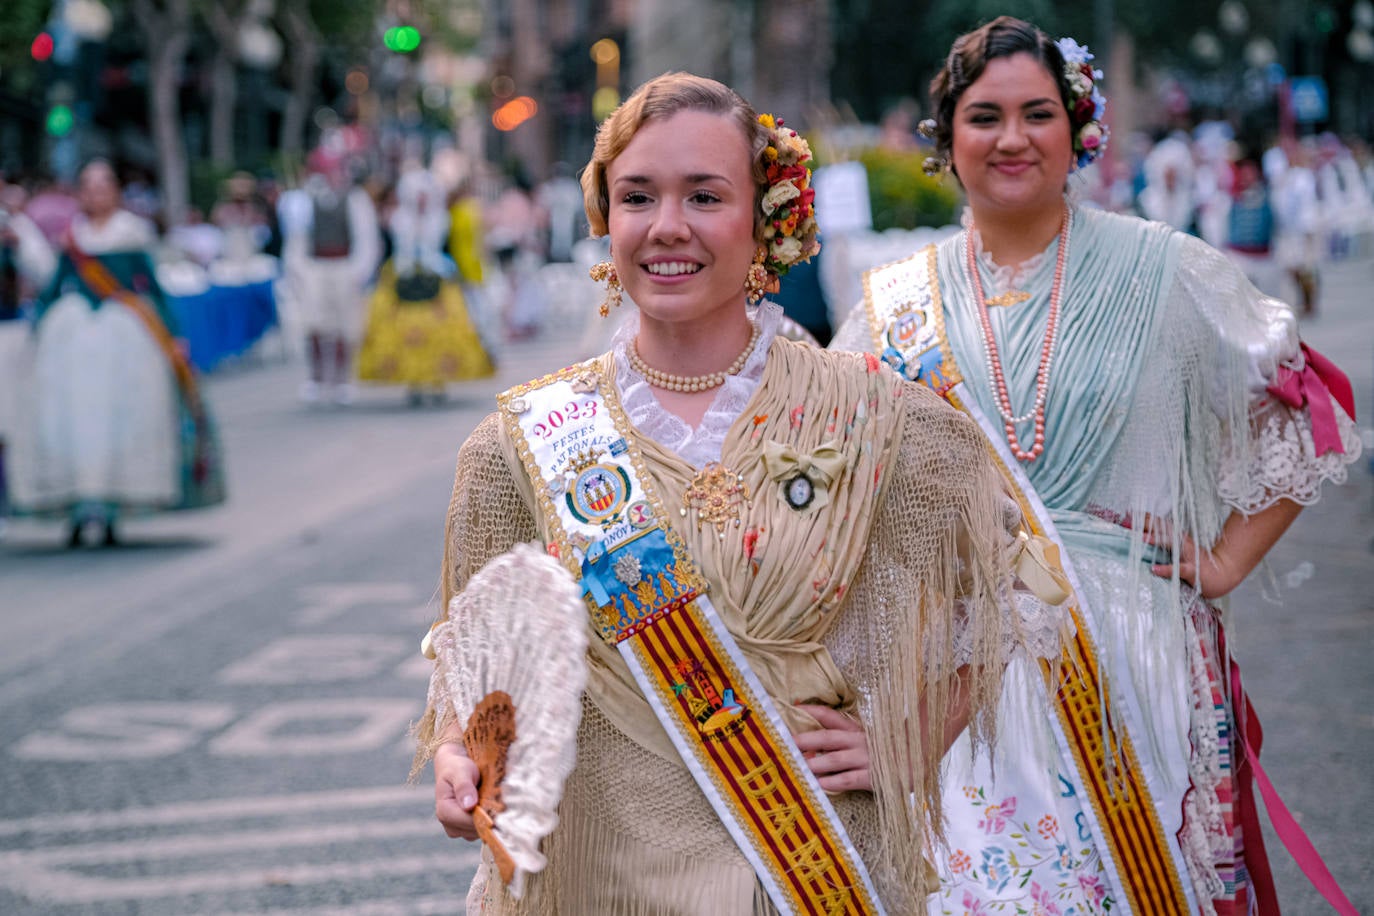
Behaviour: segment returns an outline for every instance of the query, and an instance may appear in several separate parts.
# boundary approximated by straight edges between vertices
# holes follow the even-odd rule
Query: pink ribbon
[[[1353,389],[1347,376],[1327,358],[1303,343],[1304,367],[1300,372],[1285,366],[1279,366],[1274,382],[1267,387],[1268,392],[1290,407],[1296,409],[1306,406],[1311,420],[1314,445],[1318,457],[1332,451],[1344,454],[1332,399],[1336,401],[1351,419],[1355,418]]]
[[[1259,752],[1263,737],[1259,721],[1243,688],[1239,667],[1227,650],[1224,632],[1218,629],[1218,646],[1223,665],[1229,668],[1232,699],[1237,728],[1238,759],[1236,777],[1240,798],[1240,814],[1246,863],[1259,916],[1279,916],[1278,904],[1253,795],[1253,787],[1258,787],[1274,831],[1304,875],[1339,916],[1359,916],[1307,835],[1285,804],[1260,764]]]

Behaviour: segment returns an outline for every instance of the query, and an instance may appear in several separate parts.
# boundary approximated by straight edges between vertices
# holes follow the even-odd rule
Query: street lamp
[[[255,0],[250,7],[248,20],[240,27],[237,44],[238,58],[245,68],[248,92],[247,106],[249,110],[245,145],[253,156],[262,153],[268,144],[264,112],[264,98],[267,93],[267,74],[275,68],[282,58],[283,44],[277,32],[266,24],[265,19],[272,14],[273,0]]]
[[[112,17],[108,8],[98,0],[67,0],[62,10],[61,21],[71,30],[72,34],[82,41],[97,42],[104,41],[109,35],[112,28]]]
[[[1190,42],[1190,49],[1194,55],[1205,64],[1211,66],[1219,63],[1222,56],[1222,47],[1220,41],[1214,33],[1206,29],[1201,29],[1193,37]]]
[[[1273,43],[1267,38],[1262,36],[1251,39],[1246,45],[1244,55],[1247,66],[1257,70],[1264,70],[1277,61],[1278,53]]]
[[[1236,37],[1242,35],[1248,30],[1250,18],[1248,11],[1240,0],[1226,0],[1218,10],[1218,23],[1221,30],[1231,36]]]
[[[1357,27],[1367,32],[1374,31],[1374,5],[1367,0],[1357,0],[1352,9],[1352,20]]]
[[[1352,59],[1362,64],[1367,64],[1374,60],[1374,35],[1365,27],[1357,26],[1348,33],[1346,44]]]

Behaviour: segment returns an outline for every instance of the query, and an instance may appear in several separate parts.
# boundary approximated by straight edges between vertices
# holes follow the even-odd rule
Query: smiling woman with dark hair
[[[1004,736],[996,756],[951,752],[945,799],[949,841],[940,863],[944,884],[931,912],[1243,913],[1256,898],[1272,899],[1244,769],[1244,717],[1237,717],[1219,601],[1245,578],[1327,480],[1341,481],[1360,447],[1351,418],[1348,381],[1300,342],[1291,309],[1257,291],[1222,253],[1163,224],[1076,207],[1065,191],[1070,174],[1094,161],[1108,141],[1093,55],[1068,38],[1054,42],[1031,24],[1004,16],[956,40],[930,91],[935,120],[923,126],[937,146],[929,170],[949,169],[963,186],[969,205],[965,231],[913,257],[867,274],[866,299],[832,346],[875,351],[910,378],[929,384],[975,419],[1003,465],[1036,531],[1061,543],[1075,589],[1074,640],[1059,667],[1012,662],[999,714]]]

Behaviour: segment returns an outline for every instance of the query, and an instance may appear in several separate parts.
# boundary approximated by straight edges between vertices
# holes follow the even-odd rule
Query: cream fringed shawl
[[[890,912],[915,912],[932,886],[922,855],[927,821],[907,801],[918,796],[938,815],[938,746],[921,747],[920,709],[938,724],[949,715],[957,629],[963,652],[972,641],[974,674],[965,680],[975,713],[990,710],[997,691],[1004,626],[1000,597],[1007,595],[1008,505],[975,425],[923,388],[905,383],[870,357],[821,351],[778,339],[771,347],[760,387],[725,439],[721,461],[745,477],[750,496],[738,527],[696,529],[691,516],[674,520],[712,588],[712,601],[791,727],[801,732],[817,725],[794,704],[822,703],[853,712],[866,726],[876,791],[838,796],[834,803]],[[531,882],[524,901],[512,901],[480,873],[472,901],[495,913],[769,913],[773,907],[683,765],[616,652],[593,638],[576,768],[564,791],[559,827],[544,845],[550,867]],[[531,514],[532,492],[498,417],[481,424],[461,450],[449,517],[443,584],[444,604],[487,559],[520,541],[541,538],[543,521]],[[762,456],[770,440],[804,456],[827,444],[846,455],[845,468],[829,486],[830,505],[798,511],[784,500],[782,481],[770,480]],[[642,436],[640,444],[658,492],[671,512],[679,507],[696,469]],[[448,712],[435,694],[420,728],[420,762],[431,754]],[[977,717],[974,726],[983,737],[991,731],[991,717]],[[601,358],[602,371],[615,372],[611,358]]]

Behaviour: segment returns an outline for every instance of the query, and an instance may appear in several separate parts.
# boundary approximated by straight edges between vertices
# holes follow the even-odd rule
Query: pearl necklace
[[[626,354],[631,367],[642,376],[651,387],[679,392],[692,393],[706,391],[722,386],[727,377],[739,373],[752,353],[760,335],[759,327],[751,322],[752,332],[748,344],[726,370],[695,376],[679,376],[659,371],[647,365],[639,354],[637,347],[637,337],[626,347]]]
[[[1044,451],[1045,405],[1055,348],[1065,266],[1070,239],[1070,211],[1066,206],[1060,228],[1060,239],[1050,300],[1046,331],[1036,378],[1036,396],[1032,410],[1020,416],[1014,415],[1003,370],[991,325],[989,311],[975,257],[972,239],[973,225],[965,230],[966,271],[978,304],[985,353],[998,410],[1002,417],[1009,446],[1018,461],[1033,461]],[[1014,425],[1033,418],[1036,422],[1032,448],[1028,451],[1022,450]]]

